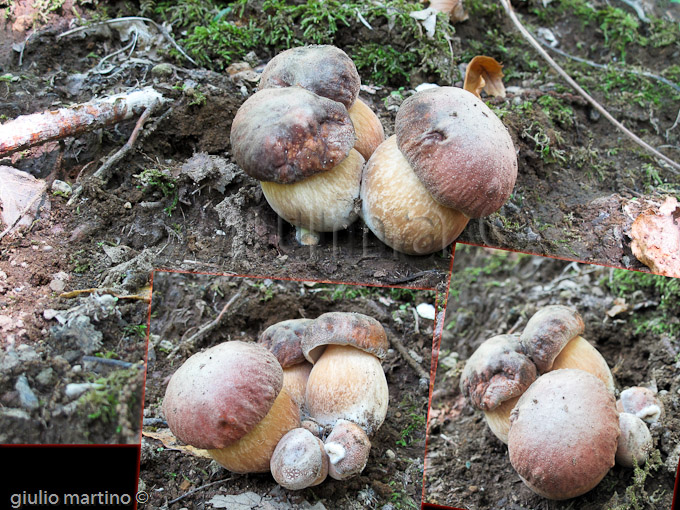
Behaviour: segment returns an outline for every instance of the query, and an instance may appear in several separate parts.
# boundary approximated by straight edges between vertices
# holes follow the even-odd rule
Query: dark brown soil
[[[434,321],[416,317],[415,306],[421,303],[435,304],[435,292],[384,288],[206,275],[155,272],[152,305],[151,337],[144,409],[145,422],[154,424],[153,418],[162,418],[161,405],[168,379],[185,359],[193,353],[221,342],[234,340],[255,341],[264,329],[279,321],[300,317],[313,318],[330,311],[357,312],[372,316],[384,326],[391,343],[398,342],[407,349],[425,374],[429,373]],[[383,364],[390,392],[390,404],[385,422],[371,440],[372,448],[367,467],[359,476],[340,482],[329,478],[319,486],[299,491],[281,490],[269,474],[237,475],[226,471],[213,461],[164,447],[160,441],[144,436],[142,443],[141,481],[151,497],[150,506],[159,508],[199,487],[220,480],[224,481],[185,497],[166,508],[211,508],[207,503],[217,495],[224,496],[252,492],[267,499],[270,504],[290,504],[284,508],[309,508],[305,502],[312,504],[322,503],[327,508],[379,508],[388,503],[399,504],[401,508],[419,508],[421,499],[428,384],[395,348],[391,348]],[[191,341],[198,328],[212,322],[234,295],[238,296],[227,309],[219,326],[204,336]],[[145,426],[144,432],[168,432],[162,426]]]
[[[454,260],[454,275],[440,351],[429,422],[425,477],[426,501],[472,510],[489,508],[508,509],[530,508],[535,509],[670,508],[680,449],[680,365],[677,360],[680,349],[677,339],[668,335],[636,332],[642,322],[662,317],[658,296],[637,291],[621,300],[609,290],[607,283],[614,270],[599,266],[590,266],[539,257],[457,245]],[[645,466],[646,478],[636,482],[632,469],[615,466],[596,488],[582,496],[562,502],[546,500],[535,494],[524,485],[510,464],[506,447],[488,428],[482,412],[474,409],[461,393],[459,387],[460,374],[466,360],[485,339],[512,331],[521,332],[527,321],[539,308],[549,304],[562,304],[578,309],[586,324],[584,336],[602,353],[612,371],[618,391],[637,385],[656,387],[665,409],[665,416],[650,428],[659,458]],[[624,307],[617,314],[616,305]]]

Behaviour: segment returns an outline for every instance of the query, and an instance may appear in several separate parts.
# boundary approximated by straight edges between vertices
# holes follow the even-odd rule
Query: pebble
[[[36,381],[39,385],[44,387],[50,385],[54,374],[54,370],[50,367],[47,367],[40,372],[36,377]]]
[[[434,321],[436,312],[435,308],[432,304],[426,303],[422,303],[416,306],[416,311],[420,317]]]
[[[395,452],[390,449],[388,449],[387,451],[386,449],[385,455],[388,459],[392,459],[396,458],[396,456]]]
[[[72,188],[69,184],[64,181],[63,181],[56,179],[53,183],[51,189],[58,192],[62,193],[68,196],[68,195],[72,194]]]
[[[29,384],[26,376],[22,374],[23,375],[19,376],[15,385],[15,388],[18,393],[20,402],[23,407],[29,410],[33,410],[39,408],[39,401]]]
[[[104,385],[95,383],[70,383],[67,384],[64,392],[67,397],[72,399],[80,396],[86,392],[95,389],[100,389],[104,387]]]

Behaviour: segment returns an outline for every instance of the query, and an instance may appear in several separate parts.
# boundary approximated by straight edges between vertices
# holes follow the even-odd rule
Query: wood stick
[[[50,141],[62,139],[70,136],[74,136],[87,131],[114,124],[133,117],[149,109],[154,110],[157,106],[165,101],[162,95],[150,87],[132,92],[56,110],[21,116],[0,126],[0,157],[5,155]]]
[[[503,7],[515,26],[526,40],[553,69],[597,110],[602,115],[629,138],[648,152],[655,157],[662,160],[672,167],[670,171],[677,174],[680,169],[680,164],[661,153],[638,137],[624,126],[617,120],[601,105],[593,98],[568,74],[563,70],[541,46],[524,26],[516,15],[511,5],[509,0],[500,0]]]

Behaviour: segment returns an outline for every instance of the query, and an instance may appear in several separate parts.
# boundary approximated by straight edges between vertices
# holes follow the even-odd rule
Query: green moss
[[[614,295],[624,298],[628,298],[637,291],[641,291],[646,298],[652,301],[658,301],[659,305],[656,309],[642,310],[632,315],[629,319],[635,329],[635,334],[651,333],[656,334],[666,334],[677,338],[680,333],[680,319],[677,315],[677,311],[680,307],[680,280],[666,277],[617,269],[613,271],[608,279],[603,279],[601,283],[609,288]]]

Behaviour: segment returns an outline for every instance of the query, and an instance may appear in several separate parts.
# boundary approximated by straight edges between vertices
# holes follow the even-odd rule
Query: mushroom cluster
[[[370,438],[382,424],[387,413],[389,394],[381,360],[387,354],[388,342],[384,328],[373,318],[357,313],[330,312],[313,319],[288,320],[272,325],[261,334],[258,343],[229,341],[192,356],[174,373],[167,387],[162,409],[172,433],[185,443],[204,449],[222,466],[237,473],[264,472],[270,470],[275,480],[283,487],[294,490],[320,484],[328,475],[340,481],[360,473],[366,465],[371,447]]]
[[[517,157],[510,135],[498,117],[473,92],[451,87],[439,87],[419,92],[405,100],[396,116],[395,134],[387,139],[378,117],[358,97],[360,78],[353,62],[343,51],[331,45],[291,48],[274,57],[264,69],[257,92],[244,103],[235,116],[231,130],[231,142],[234,158],[247,174],[259,180],[266,199],[277,214],[296,227],[296,239],[303,244],[318,244],[319,233],[344,229],[361,215],[368,228],[383,242],[398,251],[418,255],[429,254],[445,248],[460,234],[470,219],[486,216],[498,210],[512,193],[517,174]]]
[[[517,174],[517,157],[511,137],[502,122],[484,102],[467,90],[450,87],[439,87],[419,92],[405,100],[398,111],[395,122],[395,134],[378,147],[364,169],[361,191],[362,217],[373,233],[385,243],[399,251],[410,254],[428,254],[445,248],[462,232],[470,218],[479,218],[497,211],[506,201],[512,192]]]
[[[489,427],[500,440],[507,444],[511,464],[528,487],[540,496],[558,500],[576,497],[590,490],[598,484],[616,462],[628,467],[645,462],[652,448],[651,435],[639,416],[657,419],[663,410],[651,391],[637,388],[624,391],[617,405],[613,377],[603,356],[582,337],[584,322],[576,310],[560,305],[551,305],[540,310],[529,320],[522,334],[500,335],[486,340],[468,359],[461,376],[461,390],[474,406],[482,410]]]
[[[384,138],[383,127],[374,112],[358,97],[360,78],[354,63],[342,50],[329,45],[290,48],[276,56],[264,68],[257,92],[242,104],[232,123],[231,142],[234,158],[247,174],[259,180],[268,203],[277,214],[296,227],[296,238],[303,244],[318,244],[318,232],[329,232],[344,229],[359,217],[354,203],[359,197],[362,170],[365,162]]]

